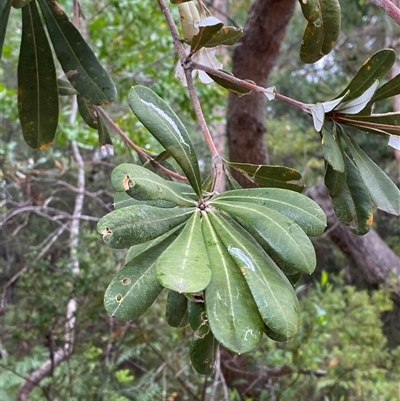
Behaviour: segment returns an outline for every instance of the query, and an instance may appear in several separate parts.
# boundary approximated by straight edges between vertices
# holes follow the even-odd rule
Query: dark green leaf
[[[2,51],[5,38],[8,21],[11,7],[11,2],[8,0],[0,0],[0,61],[2,56]]]
[[[140,201],[131,197],[125,192],[116,192],[114,196],[114,208],[117,209],[135,205],[144,205],[153,206],[161,208],[172,208],[176,207],[176,204],[168,201],[160,200]]]
[[[119,271],[117,275],[110,284],[105,293],[104,302],[106,310],[113,316],[126,320],[134,320],[145,312],[152,304],[161,292],[163,288],[159,283],[156,276],[156,260],[163,252],[173,239],[167,238],[166,240],[135,258],[131,260]]]
[[[360,96],[373,84],[375,80],[379,80],[386,75],[394,63],[396,58],[396,53],[391,49],[382,49],[365,61],[363,65],[348,85],[337,97],[342,97],[347,91],[348,93],[344,101],[349,101]]]
[[[240,28],[230,26],[226,26],[221,29],[210,41],[208,41],[205,47],[215,47],[219,45],[225,45],[229,46],[233,45],[240,39],[243,34],[243,30]]]
[[[133,245],[144,243],[158,237],[172,229],[174,227],[187,220],[194,211],[194,208],[161,208],[144,205],[135,205],[124,207],[113,211],[101,218],[97,225],[98,232],[103,235],[103,241],[113,248],[127,248]]]
[[[392,97],[400,94],[400,73],[393,78],[377,89],[371,101],[372,102],[377,102],[377,101]]]
[[[38,0],[57,57],[68,79],[79,94],[85,97],[92,103],[96,105],[107,105],[114,101],[116,94],[116,88],[109,75],[101,65],[92,50],[72,23],[54,0]]]
[[[237,353],[250,352],[258,346],[262,338],[263,330],[263,322],[244,277],[213,228],[206,213],[202,218],[203,233],[212,271],[212,278],[205,292],[205,301],[208,320],[215,338],[225,347]]]
[[[194,54],[207,44],[211,40],[216,36],[223,26],[223,23],[216,17],[211,16],[203,19],[199,22],[198,27],[198,34],[194,35],[191,41],[191,53]]]
[[[22,37],[18,70],[18,106],[23,136],[28,145],[36,149],[44,149],[52,144],[57,129],[59,108],[58,99],[58,90],[54,62],[46,34],[35,2],[34,1],[22,8]]]
[[[164,252],[157,261],[157,276],[161,284],[167,288],[182,293],[196,293],[205,289],[211,280],[211,276],[210,263],[208,259],[203,237],[201,226],[200,211],[193,214],[186,224],[179,236]]]
[[[240,97],[249,94],[252,90],[243,86],[239,84],[233,83],[228,80],[207,72],[207,76],[208,74],[217,84]],[[229,75],[230,75],[234,76],[232,74],[225,71],[222,71]]]
[[[185,327],[188,323],[188,300],[184,295],[174,291],[169,291],[167,299],[166,310],[166,320],[168,324],[172,327],[180,328],[181,327]]]
[[[348,115],[341,119],[345,124],[354,126],[360,129],[368,132],[381,134],[386,135],[392,134],[393,135],[400,135],[400,112],[392,112],[394,113],[376,114],[368,116]]]
[[[171,155],[181,167],[197,195],[201,198],[201,181],[199,168],[196,153],[189,135],[186,129],[175,113],[162,99],[149,89],[143,86],[135,86],[130,90],[128,98],[129,104],[132,110],[142,123],[149,131]]]
[[[373,201],[379,209],[394,215],[400,215],[400,191],[396,186],[389,178],[362,150],[354,141],[350,136],[343,134],[351,153],[352,158],[358,169],[362,180],[365,186],[370,194]]]
[[[78,94],[77,99],[78,109],[81,116],[88,126],[92,128],[97,130],[98,128],[98,113],[96,109],[96,106],[87,99],[84,97]]]
[[[237,223],[234,220],[225,218],[221,214],[213,213],[208,213],[211,222],[216,232],[223,242],[229,253],[236,263],[247,283],[263,320],[273,331],[283,336],[288,340],[296,335],[299,325],[299,304],[291,283],[273,261],[254,240],[250,240],[246,231]]]
[[[307,235],[321,235],[326,227],[326,216],[322,209],[312,200],[308,197],[302,194],[296,192],[278,188],[252,188],[248,189],[233,190],[222,193],[212,198],[212,202],[221,200],[227,202],[247,202],[264,206],[274,210],[286,216],[298,224]]]
[[[70,96],[77,95],[77,91],[74,88],[70,83],[71,82],[58,78],[57,80],[58,88],[58,92],[60,96]]]
[[[346,169],[344,173],[334,171],[330,165],[327,165],[327,169],[325,175],[325,184],[328,189],[336,216],[343,223],[350,226],[351,231],[358,235],[364,235],[370,230],[373,220],[373,213],[371,199],[369,194],[362,181],[357,169],[347,155],[345,155]]]
[[[112,184],[116,191],[126,191],[131,196],[139,200],[154,200],[159,199],[169,201],[181,206],[196,206],[196,201],[192,198],[197,196],[193,191],[192,187],[186,184],[165,180],[146,168],[137,165],[124,163],[116,167],[113,171],[111,177]]]
[[[305,186],[303,176],[297,171],[291,168],[280,166],[258,165],[242,163],[226,162],[229,166],[243,174],[247,178],[261,187],[274,187],[287,189],[299,192],[302,192]]]
[[[344,172],[345,166],[340,146],[341,146],[337,136],[336,129],[336,123],[333,126],[333,132],[324,127],[322,130],[322,147],[324,155],[325,160],[331,165],[333,169],[339,172]]]
[[[218,209],[222,210],[237,217],[242,220],[255,231],[261,236],[268,246],[267,253],[272,257],[279,267],[284,266],[295,271],[303,273],[311,274],[314,270],[316,266],[316,259],[313,246],[310,240],[300,226],[293,221],[282,214],[274,210],[262,205],[242,202],[232,202],[217,200],[213,200],[209,203]]]
[[[194,331],[194,338],[192,341],[190,348],[190,358],[193,366],[198,373],[207,375],[211,375],[215,371],[216,353],[219,345],[212,333],[210,327],[205,310],[204,304],[194,303],[190,302],[188,309],[191,326]]]
[[[113,155],[113,145],[109,129],[106,122],[102,116],[102,115],[98,113],[98,131],[99,145],[103,156],[112,155]]]

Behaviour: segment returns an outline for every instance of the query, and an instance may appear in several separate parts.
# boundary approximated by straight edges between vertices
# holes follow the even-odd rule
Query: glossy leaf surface
[[[274,210],[286,216],[298,224],[307,235],[318,235],[322,234],[326,226],[326,216],[322,209],[312,200],[303,194],[278,188],[252,188],[248,189],[232,190],[215,196],[210,203],[214,201],[237,202],[247,202],[264,206]]]
[[[197,195],[201,197],[201,181],[199,168],[196,153],[189,135],[186,129],[175,113],[162,99],[149,89],[143,86],[135,86],[129,91],[128,101],[131,108],[134,113],[142,123],[149,131],[171,155],[181,167]]]
[[[67,16],[55,1],[49,0],[38,0],[56,55],[64,71],[66,76],[78,93],[86,98],[92,103],[96,105],[107,105],[114,101],[116,94],[116,89],[114,84],[109,75],[101,65],[92,50],[72,23]]]
[[[181,223],[187,220],[194,211],[194,209],[182,208],[161,208],[144,205],[134,205],[112,211],[105,216],[98,222],[97,227],[98,232],[103,235],[103,239],[105,243],[114,248],[127,248],[133,245],[140,244],[154,239],[167,232]]]
[[[279,166],[259,165],[243,163],[226,162],[229,166],[243,174],[247,178],[261,187],[273,187],[289,189],[298,192],[302,192],[304,188],[304,181],[302,175],[297,171],[287,167]]]
[[[212,278],[205,292],[205,300],[207,315],[214,336],[225,347],[237,353],[249,352],[257,347],[262,339],[263,329],[263,322],[244,277],[213,228],[206,213],[203,217],[202,228],[212,272]]]
[[[209,213],[210,220],[215,230],[225,245],[230,255],[235,261],[248,284],[250,290],[265,324],[267,324],[272,330],[280,335],[284,336],[287,340],[293,337],[297,332],[299,324],[299,304],[295,293],[291,284],[269,256],[260,247],[257,243],[246,238],[248,234],[241,226],[230,219],[224,218],[221,214],[213,213]]]
[[[151,200],[162,199],[183,206],[192,206],[196,205],[196,201],[190,198],[196,197],[192,187],[186,184],[176,182],[168,181],[149,170],[141,166],[125,163],[116,167],[113,171],[111,177],[112,184],[116,191],[125,191],[131,196],[140,200]]]
[[[22,37],[18,69],[18,107],[23,136],[27,144],[35,149],[44,149],[51,145],[54,139],[57,127],[59,110],[57,81],[55,67],[51,49],[35,2],[31,2],[22,8]]]
[[[210,203],[218,209],[222,210],[239,218],[253,228],[263,239],[267,243],[269,248],[267,252],[274,260],[278,265],[282,264],[303,273],[311,274],[314,270],[316,266],[316,259],[313,246],[310,240],[302,229],[292,220],[280,213],[274,210],[261,205],[242,202],[229,202],[217,200]]]
[[[210,263],[208,259],[203,237],[201,226],[200,212],[195,212],[188,221],[179,236],[164,252],[157,261],[157,275],[161,284],[165,287],[180,293],[196,293],[205,289],[211,280],[211,276]]]

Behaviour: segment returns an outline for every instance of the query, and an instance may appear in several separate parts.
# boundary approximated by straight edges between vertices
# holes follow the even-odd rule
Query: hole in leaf
[[[122,284],[125,285],[129,285],[131,283],[131,279],[127,278],[123,278],[121,281]]]
[[[112,234],[112,230],[108,227],[105,227],[101,234],[102,234],[103,237],[105,237]]]
[[[115,298],[116,302],[120,303],[122,301],[123,297],[121,294],[117,294]]]

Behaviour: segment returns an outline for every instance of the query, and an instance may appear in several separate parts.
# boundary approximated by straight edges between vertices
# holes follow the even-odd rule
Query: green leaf
[[[84,97],[78,94],[77,98],[78,110],[81,116],[88,126],[92,128],[97,130],[98,128],[98,113],[96,109],[96,106],[87,99]]]
[[[197,195],[201,198],[201,181],[199,168],[196,153],[189,135],[184,126],[177,116],[165,102],[151,90],[143,86],[136,86],[130,89],[128,97],[128,101],[131,108],[134,113],[142,123],[149,131],[171,155],[181,167]]]
[[[218,32],[211,40],[206,43],[205,47],[215,47],[219,45],[224,45],[229,46],[233,45],[240,39],[243,34],[243,29],[231,26],[226,26],[221,29]]]
[[[111,177],[112,184],[116,191],[126,191],[131,196],[140,200],[151,200],[162,199],[176,204],[182,206],[196,206],[196,201],[192,198],[197,196],[193,192],[193,188],[186,184],[164,180],[156,174],[145,168],[137,165],[124,163],[116,167],[113,171]]]
[[[357,169],[347,155],[345,155],[346,169],[344,173],[336,172],[328,165],[325,174],[325,184],[329,192],[332,202],[333,208],[338,219],[343,223],[350,226],[351,231],[358,235],[364,235],[370,230],[373,220],[373,213],[371,199],[368,192],[363,183]]]
[[[171,0],[169,1],[173,4],[180,4],[185,3],[190,1],[194,1],[192,0]]]
[[[22,8],[22,37],[18,69],[18,107],[23,135],[27,144],[35,149],[44,149],[51,145],[54,139],[57,127],[59,110],[58,97],[58,90],[54,62],[46,34],[35,2],[31,2]]]
[[[241,189],[243,188],[241,186],[229,171],[228,169],[225,169],[225,173],[227,181],[228,186],[230,190]]]
[[[9,17],[11,6],[11,2],[8,0],[1,0],[0,3],[0,60],[1,60],[4,41],[5,39],[6,31]]]
[[[205,301],[208,321],[214,336],[223,346],[237,353],[250,352],[258,346],[262,338],[263,330],[263,322],[244,277],[213,228],[208,217],[204,213],[202,225],[207,251],[211,266],[212,274],[211,280],[205,291]]]
[[[268,249],[263,246],[267,253],[272,257],[279,267],[283,266],[298,272],[310,274],[313,272],[316,266],[316,259],[314,249],[310,240],[300,226],[293,221],[277,211],[261,205],[242,202],[231,202],[216,200],[212,200],[210,204],[218,209],[222,210],[242,220],[249,226],[266,242]]]
[[[130,206],[137,205],[144,205],[153,206],[161,208],[172,208],[176,207],[176,204],[168,201],[160,200],[141,201],[130,197],[127,193],[123,192],[116,192],[114,195],[114,205],[113,203],[115,209],[119,209]]]
[[[300,50],[300,57],[303,62],[308,63],[314,63],[331,51],[337,40],[341,27],[341,22],[340,5],[338,0],[309,0],[307,1],[299,0],[304,15],[308,22],[308,24],[305,30]]]
[[[188,323],[188,300],[184,295],[174,291],[169,291],[167,299],[166,310],[166,320],[168,324],[172,327],[180,328],[185,327]]]
[[[355,114],[359,113],[364,109],[365,109],[370,102],[379,84],[379,80],[375,80],[373,84],[364,92],[359,96],[349,101],[342,102],[337,106],[335,110],[341,113],[348,114]]]
[[[161,292],[163,288],[159,283],[156,274],[156,261],[159,256],[167,247],[172,239],[168,239],[131,260],[119,271],[117,275],[112,281],[105,292],[104,299],[105,308],[109,314],[124,320],[133,320],[137,318],[145,312],[150,307]]]
[[[58,78],[57,77],[58,91],[59,95],[62,96],[70,96],[77,95],[77,93],[78,93],[70,83],[71,82]]]
[[[233,83],[228,80],[223,78],[207,72],[207,76],[208,74],[217,84],[238,96],[239,97],[249,94],[252,90],[239,84]],[[228,72],[224,71],[223,72],[229,75],[233,76],[234,75]]]
[[[213,16],[209,16],[201,20],[197,25],[198,29],[198,34],[194,35],[191,41],[191,48],[190,52],[193,54],[200,50],[203,47],[211,40],[216,36],[223,26],[223,23],[217,18]]]
[[[157,275],[161,284],[165,287],[180,293],[196,293],[205,289],[211,280],[211,271],[209,267],[210,263],[208,259],[203,237],[201,226],[200,212],[195,212],[188,221],[179,236],[164,252],[157,261]]]
[[[395,215],[400,215],[400,191],[384,172],[370,159],[354,141],[351,137],[344,134],[343,135],[350,150],[352,158],[358,169],[362,180],[367,189],[370,194],[373,201],[378,208],[388,213]]]
[[[86,98],[92,103],[96,105],[107,105],[114,101],[116,94],[116,89],[114,84],[109,75],[101,65],[92,50],[72,23],[67,16],[55,1],[49,0],[38,0],[56,55],[66,76],[78,93]]]
[[[348,93],[345,98],[346,102],[352,100],[362,95],[373,84],[375,80],[379,80],[385,76],[391,68],[395,61],[396,57],[396,53],[391,49],[382,49],[365,61],[363,65],[348,85],[337,97],[342,97],[347,91]]]
[[[103,156],[112,155],[113,155],[114,151],[113,150],[113,145],[109,129],[106,122],[102,116],[102,115],[98,113],[98,131],[99,145]]]
[[[261,187],[272,187],[283,188],[299,192],[302,192],[305,186],[303,176],[297,171],[290,168],[281,166],[259,165],[243,163],[226,162],[230,167],[238,171],[251,181]]]
[[[150,249],[150,248],[154,247],[172,235],[176,239],[180,233],[182,229],[186,223],[185,222],[180,224],[168,231],[164,234],[158,237],[147,242],[135,245],[129,248],[125,259],[125,263],[127,263],[131,260]]]
[[[299,318],[300,308],[296,295],[290,282],[273,261],[254,240],[252,241],[248,239],[248,233],[237,223],[234,220],[225,218],[220,214],[214,213],[208,213],[210,220],[215,230],[227,249],[230,256],[234,259],[247,283],[263,320],[273,331],[289,340],[296,334],[299,326]]]
[[[196,208],[161,208],[144,205],[134,205],[112,211],[98,221],[97,228],[98,232],[103,235],[103,239],[105,243],[114,248],[127,248],[133,245],[144,243],[158,237],[167,232],[174,227],[187,220]]]
[[[24,7],[32,1],[33,0],[9,0],[9,3],[10,1],[12,7],[16,9],[19,9]]]
[[[400,74],[399,74],[395,76],[395,77],[391,79],[379,88],[376,91],[374,95],[371,100],[372,103],[381,100],[395,96],[400,94]]]
[[[302,194],[296,192],[278,188],[251,188],[247,189],[231,190],[212,197],[211,204],[215,201],[234,202],[248,202],[252,204],[258,204],[274,210],[286,216],[298,224],[307,235],[321,235],[326,227],[326,216],[323,210],[312,200],[308,197]]]
[[[340,142],[338,142],[338,138],[336,130],[336,124],[334,124],[332,131],[324,127],[322,130],[322,147],[325,159],[332,167],[335,170],[343,173],[345,169],[345,164],[343,159],[342,152]]]
[[[391,113],[379,114],[374,114],[369,116],[363,115],[364,116],[353,115],[349,116],[345,116],[340,120],[345,124],[353,126],[365,131],[382,135],[400,135],[400,112],[395,112]]]
[[[190,302],[188,309],[191,326],[194,331],[194,338],[190,347],[190,358],[193,366],[198,373],[206,375],[211,375],[215,371],[216,355],[219,343],[216,340],[211,331],[205,310],[204,304]]]

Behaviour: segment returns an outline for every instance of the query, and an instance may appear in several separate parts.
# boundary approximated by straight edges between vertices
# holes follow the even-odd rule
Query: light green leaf
[[[332,202],[333,208],[338,219],[343,223],[349,226],[351,231],[358,235],[364,235],[370,230],[373,220],[373,210],[370,196],[362,181],[357,169],[347,155],[345,155],[346,169],[344,173],[335,171],[328,165],[325,175],[325,184],[329,192]]]
[[[347,86],[337,97],[340,97],[348,93],[344,100],[349,101],[355,99],[363,94],[373,84],[375,80],[380,80],[387,74],[394,63],[396,58],[396,53],[391,49],[382,49],[367,59],[351,81]]]
[[[282,214],[274,210],[262,205],[242,202],[232,202],[216,200],[212,200],[210,204],[218,209],[225,211],[242,220],[249,226],[264,240],[268,247],[267,249],[261,244],[268,254],[272,257],[279,267],[283,266],[296,271],[309,274],[313,272],[316,266],[316,259],[314,249],[310,240],[300,226],[293,221]]]
[[[142,123],[149,131],[171,155],[181,167],[197,195],[201,198],[201,181],[199,168],[196,153],[189,135],[184,126],[177,116],[165,102],[151,90],[143,86],[136,86],[130,89],[128,97],[129,104],[132,110]]]
[[[199,374],[210,375],[215,372],[216,355],[219,343],[212,334],[205,310],[204,304],[189,302],[188,313],[191,326],[194,331],[194,336],[190,348],[190,357],[193,367]]]
[[[234,259],[245,279],[250,289],[264,323],[268,325],[273,331],[289,340],[296,334],[299,326],[299,316],[300,308],[296,295],[290,282],[273,261],[254,240],[252,241],[248,239],[248,233],[237,223],[234,220],[225,218],[219,213],[208,213],[210,220],[215,230],[227,249],[230,256]]]
[[[304,188],[304,181],[302,175],[296,170],[286,167],[281,166],[261,165],[231,162],[225,161],[227,165],[243,174],[247,178],[261,187],[272,187],[283,188],[299,192],[302,192]]]
[[[157,261],[157,276],[161,284],[165,287],[180,293],[196,293],[205,289],[210,282],[211,276],[210,263],[208,259],[203,237],[201,226],[200,212],[195,212],[188,221],[179,236],[164,252]]]
[[[198,28],[198,34],[194,35],[191,41],[191,53],[193,54],[198,51],[214,38],[221,29],[223,27],[223,23],[217,18],[213,16],[210,16],[203,19],[197,24],[195,24],[195,27]]]
[[[389,178],[362,150],[354,141],[350,136],[343,134],[343,135],[350,150],[352,158],[358,169],[362,180],[367,189],[370,194],[373,201],[378,208],[388,213],[395,215],[400,215],[400,191],[396,186]]]
[[[286,216],[298,224],[307,235],[321,235],[326,227],[326,216],[322,209],[312,200],[308,197],[302,194],[296,192],[278,188],[252,188],[248,189],[233,190],[222,193],[212,198],[211,205],[213,201],[236,202],[247,202],[264,206],[274,210]]]
[[[174,291],[169,291],[167,299],[166,312],[166,320],[168,324],[172,327],[180,328],[181,327],[185,327],[188,323],[188,300],[184,295]]]
[[[333,169],[339,172],[344,172],[345,168],[345,164],[343,159],[340,142],[338,142],[338,138],[336,130],[336,124],[334,124],[332,130],[333,132],[324,127],[322,130],[322,147],[324,155],[325,160],[331,165]]]
[[[360,96],[349,101],[343,102],[336,107],[336,111],[346,114],[356,114],[360,112],[367,106],[376,90],[379,84],[379,80],[375,80],[375,82]]]
[[[49,0],[38,0],[56,55],[68,79],[79,94],[85,97],[92,103],[96,105],[107,105],[114,101],[116,94],[116,89],[114,84],[109,75],[101,65],[92,50],[72,23],[67,16],[55,1]]]
[[[196,206],[196,201],[192,198],[197,198],[192,187],[186,184],[166,180],[149,170],[141,166],[125,163],[116,167],[113,171],[111,177],[112,184],[116,191],[126,191],[130,196],[139,200],[151,200],[162,199],[176,204],[182,206]]]
[[[153,303],[161,292],[163,288],[159,283],[156,274],[156,261],[159,256],[166,248],[171,243],[168,239],[153,248],[131,260],[119,271],[117,275],[112,281],[105,292],[104,301],[105,307],[108,313],[123,320],[134,320],[144,313]]]
[[[211,266],[212,278],[205,292],[205,301],[208,321],[214,336],[223,346],[237,353],[250,352],[258,346],[262,338],[263,330],[263,322],[247,284],[239,269],[213,228],[208,217],[204,213],[202,225],[207,251]]]
[[[27,144],[35,149],[45,149],[51,145],[54,139],[57,127],[59,110],[57,81],[54,62],[50,46],[35,2],[33,1],[22,8],[22,37],[18,69],[18,107],[23,136]]]
[[[127,248],[134,245],[144,243],[158,237],[172,229],[174,227],[187,220],[196,208],[161,208],[144,205],[134,205],[115,210],[109,213],[98,221],[97,228],[98,232],[102,235],[105,243],[114,248]]]

